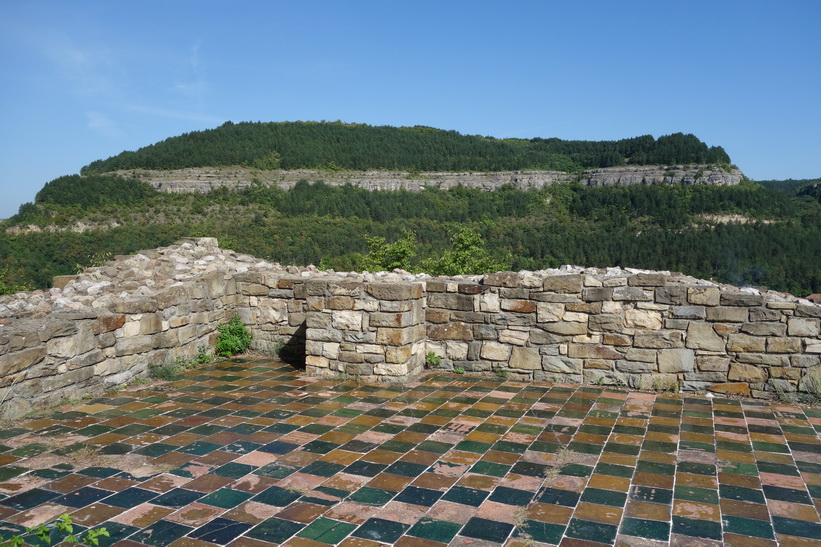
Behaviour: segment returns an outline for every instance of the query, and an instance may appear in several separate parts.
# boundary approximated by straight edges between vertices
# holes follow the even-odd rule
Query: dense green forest
[[[615,141],[577,141],[554,138],[510,139],[463,135],[455,131],[446,131],[424,126],[404,127],[376,126],[335,122],[301,122],[237,123],[227,122],[218,128],[183,134],[146,147],[94,162],[83,168],[82,173],[87,174],[136,169],[172,169],[211,166],[243,166],[264,169],[340,169],[351,170],[390,169],[412,171],[496,171],[530,169],[546,169],[572,172],[583,169],[628,165],[718,164],[729,166],[730,158],[720,146],[708,146],[693,135],[678,133],[657,138],[649,135]]]
[[[168,244],[185,236],[215,236],[222,246],[285,264],[314,264],[341,270],[363,270],[373,263],[373,249],[401,241],[409,269],[424,269],[451,252],[461,236],[479,234],[488,264],[513,269],[538,269],[569,264],[604,267],[616,266],[679,271],[701,278],[743,285],[761,285],[799,295],[821,292],[821,203],[812,184],[788,194],[747,181],[738,186],[678,185],[595,187],[567,184],[526,191],[505,187],[493,192],[458,187],[448,190],[373,192],[351,186],[333,187],[320,182],[300,182],[290,192],[258,184],[238,192],[221,188],[206,194],[163,194],[134,179],[121,179],[107,175],[65,176],[48,183],[38,194],[35,203],[22,206],[19,214],[0,225],[0,285],[47,287],[54,275],[72,273],[80,266],[93,263],[101,253],[122,254]],[[6,230],[19,225],[41,226],[42,232]],[[79,233],[70,229],[79,222],[98,228]]]

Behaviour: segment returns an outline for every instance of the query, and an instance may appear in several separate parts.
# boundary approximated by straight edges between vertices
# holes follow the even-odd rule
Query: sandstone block
[[[394,377],[403,376],[409,373],[408,365],[404,364],[378,364],[373,367],[373,373],[382,376],[392,376]]]
[[[349,296],[331,296],[326,299],[326,305],[327,309],[334,310],[352,310],[354,305],[354,299]]]
[[[787,325],[779,322],[755,322],[753,323],[745,323],[741,328],[741,332],[757,336],[786,336]]]
[[[322,369],[327,369],[329,366],[329,360],[325,357],[314,355],[306,355],[306,367],[314,367]]]
[[[712,326],[706,323],[690,322],[687,331],[687,336],[686,347],[693,349],[698,349],[721,352],[725,350],[725,340],[717,334]]]
[[[730,361],[730,357],[714,356],[696,356],[696,366],[698,370],[706,372],[727,372],[729,369]]]
[[[674,306],[670,308],[670,313],[672,317],[686,319],[705,319],[706,315],[705,307],[701,306]]]
[[[0,378],[16,373],[42,361],[46,355],[46,350],[45,346],[39,346],[25,349],[16,352],[3,354],[0,358]]]
[[[93,328],[96,334],[113,331],[123,326],[125,322],[125,315],[121,314],[117,314],[115,315],[102,315],[98,318],[96,323]]]
[[[427,302],[429,308],[442,308],[460,311],[474,311],[474,297],[470,295],[465,295],[449,293],[436,293],[428,295]]]
[[[688,289],[688,301],[690,304],[706,306],[719,306],[721,299],[721,291],[716,287],[692,287]]]
[[[731,363],[728,375],[728,379],[732,382],[758,383],[767,381],[768,375],[765,368],[743,363],[734,362]]]
[[[444,324],[428,325],[428,338],[435,340],[470,340],[473,338],[472,333],[472,328],[470,324],[459,322],[451,322]],[[495,330],[493,334],[495,339]]]
[[[499,295],[495,293],[487,293],[479,296],[479,310],[482,312],[497,313],[501,311],[501,303]]]
[[[604,301],[612,300],[614,288],[597,287],[599,288],[587,288],[582,290],[582,299],[587,302]]]
[[[800,353],[801,349],[801,338],[778,337],[780,338],[767,338],[767,351],[770,353],[784,354],[795,353]]]
[[[649,287],[662,287],[668,282],[668,275],[661,273],[639,273],[628,278],[628,284],[632,286]]]
[[[751,393],[749,385],[746,383],[729,382],[727,383],[715,384],[708,387],[708,390],[715,393],[721,393],[727,395],[735,395],[749,397]]]
[[[711,307],[706,309],[706,320],[714,322],[747,322],[749,317],[748,308],[742,307]]]
[[[538,352],[538,351],[532,348],[516,347],[512,351],[509,362],[509,367],[513,369],[526,370],[541,370],[541,357]]]
[[[341,362],[348,363],[361,363],[365,362],[364,354],[348,351],[340,351],[337,360]]]
[[[765,352],[766,342],[766,338],[752,336],[745,334],[731,334],[729,337],[729,341],[727,347],[727,351],[736,352],[756,352],[761,353]]]
[[[677,375],[668,373],[654,373],[650,374],[645,374],[635,379],[636,383],[633,387],[637,389],[648,391],[662,391],[677,390],[679,384]]]
[[[497,287],[510,287],[512,288],[519,287],[521,283],[521,277],[518,273],[512,272],[499,272],[485,275],[483,281],[484,284]]]
[[[493,361],[508,361],[511,354],[511,347],[508,345],[490,341],[483,342],[480,354],[481,358]]]
[[[306,319],[306,327],[310,329],[329,329],[331,326],[331,317],[330,313],[318,313],[312,312],[307,314]]]
[[[721,292],[720,305],[725,306],[738,306],[745,307],[762,306],[764,303],[764,297],[759,294],[754,294],[746,292]]]
[[[325,342],[342,342],[342,335],[341,331],[335,330],[329,330],[325,328],[314,328],[308,327],[306,330],[306,336],[307,340],[313,340]]]
[[[618,287],[614,289],[612,299],[616,301],[652,301],[654,296],[653,291],[630,286],[632,287]]]
[[[637,361],[617,360],[615,366],[616,370],[627,373],[636,374],[654,372],[656,369],[655,362],[641,362]]]
[[[341,330],[353,330],[358,331],[363,329],[363,313],[356,311],[347,311],[339,310],[331,312],[331,323],[333,328]]]
[[[662,349],[663,348],[679,348],[684,346],[684,337],[682,332],[676,331],[642,331],[636,333],[634,339],[634,346],[640,348]]]
[[[423,285],[420,283],[404,283],[400,284],[390,283],[370,283],[367,287],[368,293],[378,300],[390,300],[394,301],[401,300],[413,300],[422,298],[423,294]]]
[[[388,363],[405,363],[411,358],[412,353],[410,344],[405,346],[393,347],[388,347],[385,352],[385,361]]]
[[[152,336],[144,335],[139,336],[134,336],[118,340],[116,347],[116,355],[119,356],[131,355],[146,352],[154,349],[154,342]]]
[[[537,306],[535,302],[524,300],[516,300],[502,299],[500,304],[503,311],[510,311],[518,313],[531,313],[537,311]]]
[[[817,355],[790,355],[790,365],[794,367],[807,368],[815,366],[821,365],[821,356]]]
[[[646,363],[656,363],[657,352],[650,349],[629,348],[626,353],[624,358],[629,361],[636,361]]]
[[[162,313],[156,313],[144,314],[140,320],[140,334],[145,335],[155,334],[162,331],[162,320],[163,322]]]
[[[448,359],[453,360],[460,361],[468,359],[469,344],[465,342],[449,341],[445,345],[445,355]]]
[[[634,309],[630,309],[625,312],[624,321],[627,327],[631,327],[653,330],[660,330],[662,327],[662,317],[660,313],[652,311]]]
[[[564,313],[564,304],[554,303],[539,302],[537,305],[537,322],[555,322],[561,320]]]
[[[618,346],[632,346],[632,339],[630,336],[618,334],[608,333],[604,333],[603,336],[602,341],[605,345]]]
[[[583,276],[579,274],[572,274],[570,275],[560,275],[545,277],[543,284],[543,290],[548,291],[562,293],[580,293],[582,289]]]
[[[598,345],[574,344],[569,344],[567,356],[571,358],[596,359],[608,359],[613,360],[618,359],[622,359],[625,357],[621,353],[610,347]]]
[[[546,372],[561,374],[581,374],[583,367],[583,361],[580,360],[547,355],[542,357],[542,369]]]
[[[600,332],[620,332],[624,330],[624,319],[621,315],[609,314],[602,314],[590,316],[588,326],[591,331]]]
[[[423,339],[425,334],[425,329],[424,325],[419,325],[414,327],[400,328],[390,328],[382,327],[377,329],[376,340],[376,344],[385,344],[393,346],[401,346],[413,343]]]
[[[695,363],[695,352],[691,349],[680,348],[678,349],[661,349],[658,353],[658,364],[659,372],[664,373],[675,373],[690,372],[694,371]]]
[[[810,317],[821,318],[821,305],[816,304],[810,305],[803,304],[799,304],[796,308],[796,315],[806,317]]]
[[[530,333],[530,329],[522,330],[503,329],[499,334],[499,342],[520,346],[524,346],[528,341]]]
[[[530,329],[529,342],[532,346],[543,346],[556,344],[565,339],[564,337],[549,333],[537,328]]]
[[[749,321],[753,322],[772,321],[780,321],[783,313],[777,309],[770,309],[766,307],[754,307],[749,309]]]
[[[683,305],[687,304],[687,298],[688,290],[686,286],[671,285],[656,288],[654,292],[654,301],[660,304],[675,305]]]
[[[393,313],[388,313],[377,312],[369,314],[369,324],[374,327],[402,327],[414,325],[413,314],[409,312]]]
[[[818,337],[820,332],[819,329],[819,319],[791,317],[788,321],[788,333],[790,336],[811,337]]]
[[[762,353],[739,353],[735,359],[740,362],[757,365],[772,366],[789,366],[789,356],[785,355]]]
[[[573,322],[559,322],[555,323],[545,323],[540,326],[548,332],[561,335],[578,335],[587,334],[588,330],[586,324]]]

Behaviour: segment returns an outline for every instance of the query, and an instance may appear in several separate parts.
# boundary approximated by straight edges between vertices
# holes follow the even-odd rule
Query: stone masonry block
[[[696,349],[720,352],[724,352],[726,344],[724,339],[718,335],[714,329],[710,324],[690,321],[687,331],[687,336],[686,347]]]
[[[819,337],[819,320],[811,318],[803,318],[793,317],[788,320],[788,333],[790,336],[813,337]]]
[[[458,322],[451,322],[443,324],[428,325],[428,337],[433,340],[457,340],[470,341],[473,337],[472,328],[470,324]]]
[[[614,288],[597,287],[599,288],[587,288],[582,291],[582,299],[587,302],[592,302],[612,300]]]
[[[679,348],[677,349],[663,349],[659,350],[658,360],[659,372],[664,373],[677,373],[692,372],[695,367],[695,352],[691,349]]]
[[[405,283],[401,284],[389,283],[370,283],[367,287],[367,292],[379,300],[412,300],[422,298],[423,292],[423,285],[420,283]]]
[[[714,322],[726,322],[730,323],[737,322],[747,322],[749,318],[749,308],[743,307],[711,307],[706,309],[706,320]]]
[[[494,361],[508,361],[511,354],[511,346],[490,341],[486,341],[482,344],[482,348],[480,354],[481,358]]]
[[[730,334],[727,350],[733,352],[757,352],[761,353],[765,352],[766,342],[766,338],[753,336],[744,334]]]
[[[682,332],[678,331],[642,331],[636,333],[634,337],[634,346],[641,348],[661,349],[668,348],[679,348],[684,346],[684,336]]]
[[[688,302],[693,305],[714,306],[718,306],[720,303],[721,291],[716,287],[692,287],[688,289]]]
[[[578,294],[582,291],[583,276],[579,274],[573,274],[569,275],[560,275],[545,277],[543,284],[543,289],[546,291],[561,293],[569,293]]]
[[[512,351],[509,362],[509,367],[513,369],[528,370],[541,370],[541,357],[539,354],[538,350],[532,348],[516,347]]]
[[[484,284],[497,287],[519,287],[521,283],[521,277],[518,273],[512,272],[498,272],[485,275],[483,281]]]
[[[738,306],[745,307],[762,306],[764,303],[764,299],[763,295],[744,292],[722,292],[720,298],[720,305],[725,306]]]

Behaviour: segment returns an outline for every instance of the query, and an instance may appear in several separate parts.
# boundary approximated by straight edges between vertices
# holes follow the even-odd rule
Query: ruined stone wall
[[[238,314],[254,333],[254,349],[278,353],[288,362],[306,366],[307,374],[349,374],[372,380],[406,378],[420,373],[428,351],[441,356],[441,369],[504,373],[516,379],[622,385],[634,388],[699,390],[764,397],[803,392],[821,393],[821,305],[779,293],[736,288],[663,272],[566,267],[556,270],[439,278],[405,273],[336,273],[307,268],[284,267],[218,248],[214,238],[199,238],[121,258],[61,281],[60,288],[0,298],[0,412],[12,417],[121,384],[146,373],[148,366],[196,356],[198,346],[213,347],[217,325]]]
[[[427,348],[444,357],[443,367],[509,373],[515,378],[629,386],[642,389],[667,389],[676,386],[689,391],[700,390],[763,397],[816,389],[811,383],[821,364],[821,306],[778,293],[759,294],[758,290],[724,286],[683,276],[616,269],[600,270],[569,269],[561,274],[542,272],[488,274],[478,282],[430,279],[427,283]]]

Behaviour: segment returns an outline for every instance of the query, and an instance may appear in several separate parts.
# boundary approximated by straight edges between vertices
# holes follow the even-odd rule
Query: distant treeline
[[[301,181],[290,192],[258,184],[236,192],[223,187],[206,194],[175,194],[158,192],[137,180],[95,175],[62,177],[51,182],[38,194],[36,204],[27,204],[0,228],[29,224],[67,228],[77,222],[107,224],[115,221],[121,227],[77,233],[68,230],[14,235],[0,231],[0,284],[47,287],[54,275],[72,273],[80,265],[88,265],[98,253],[123,254],[167,244],[184,236],[214,236],[222,246],[285,264],[315,264],[340,270],[362,270],[369,237],[378,236],[392,243],[412,231],[417,247],[416,266],[447,251],[453,233],[467,225],[480,233],[493,257],[507,257],[509,269],[539,269],[567,264],[664,269],[735,284],[762,285],[800,295],[821,292],[821,206],[811,184],[801,196],[787,195],[747,181],[737,186],[679,185],[595,187],[567,184],[525,191],[508,186],[493,192],[458,187],[447,190],[428,188],[421,192],[397,191],[368,191],[350,185],[339,187]]]
[[[557,138],[507,139],[467,135],[423,126],[405,127],[377,126],[336,122],[227,122],[218,128],[183,134],[146,147],[94,162],[83,168],[83,174],[135,169],[173,169],[212,166],[243,166],[264,169],[332,169],[353,170],[386,169],[410,171],[498,171],[532,169],[557,170],[571,172],[589,168],[599,168],[625,165],[730,164],[730,156],[719,146],[708,146],[691,134],[676,133],[656,139],[649,135],[615,141],[592,141],[562,140]]]

